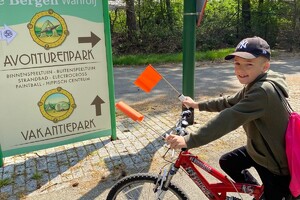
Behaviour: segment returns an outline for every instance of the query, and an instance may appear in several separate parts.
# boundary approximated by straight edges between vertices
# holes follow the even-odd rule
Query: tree
[[[126,22],[128,38],[131,42],[132,41],[136,32],[137,28],[136,17],[134,4],[134,0],[126,0]]]
[[[300,29],[300,0],[208,0],[203,20],[201,25],[197,30],[196,44],[197,50],[210,50],[234,46],[243,38],[253,36],[259,36],[266,39],[272,48],[278,48],[292,50],[300,48],[300,39],[299,35]],[[125,0],[126,7],[110,11],[111,21],[112,39],[113,51],[115,55],[143,53],[161,53],[178,52],[182,51],[182,39],[183,19],[182,15],[183,11],[183,4],[182,0]]]
[[[252,36],[251,21],[251,5],[250,0],[242,0],[242,31],[242,37]]]
[[[166,7],[167,17],[170,29],[172,30],[173,26],[173,18],[172,9],[171,2],[170,0],[166,0]]]
[[[294,14],[293,21],[293,36],[294,40],[292,44],[293,44],[291,48],[293,48],[290,50],[299,49],[300,49],[299,31],[300,29],[300,13],[299,15],[300,8],[299,10],[300,3],[297,4],[297,0],[294,0],[293,5]]]

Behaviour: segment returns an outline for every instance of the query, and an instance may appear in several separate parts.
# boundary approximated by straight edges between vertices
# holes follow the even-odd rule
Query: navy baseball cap
[[[271,52],[269,44],[263,39],[255,36],[256,37],[248,38],[247,38],[241,41],[237,46],[234,53],[230,54],[225,57],[225,60],[229,60],[234,58],[236,56],[247,59],[252,59],[256,58],[260,56],[263,56],[270,60],[271,54]]]

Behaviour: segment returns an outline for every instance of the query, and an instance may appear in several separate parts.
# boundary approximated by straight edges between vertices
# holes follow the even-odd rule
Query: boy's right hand
[[[169,144],[171,149],[178,149],[187,148],[187,145],[183,137],[181,136],[170,134],[172,135],[167,135],[165,139],[166,143]]]
[[[188,108],[192,108],[197,109],[198,107],[198,103],[194,101],[191,97],[186,96],[185,98],[186,99],[182,101],[183,105],[184,105]]]

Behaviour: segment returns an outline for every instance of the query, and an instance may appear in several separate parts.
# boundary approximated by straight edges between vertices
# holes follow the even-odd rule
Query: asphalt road
[[[224,93],[229,94],[241,88],[242,86],[235,77],[232,63],[228,62],[218,63],[207,62],[205,63],[196,63],[195,72],[195,98],[210,97],[216,97],[216,96]],[[146,93],[137,88],[133,83],[140,73],[144,70],[146,66],[128,67],[118,67],[114,69],[115,95],[116,102],[121,100],[131,104],[138,104],[145,101],[148,103],[161,103],[157,99],[161,98],[169,99],[177,97],[178,93],[167,84],[164,80],[160,81],[154,89],[150,93]],[[274,71],[280,72],[288,76],[300,75],[300,55],[294,56],[276,58],[271,63],[271,69]],[[157,66],[153,65],[159,73],[165,77],[165,79],[181,93],[182,83],[182,64],[166,64]]]

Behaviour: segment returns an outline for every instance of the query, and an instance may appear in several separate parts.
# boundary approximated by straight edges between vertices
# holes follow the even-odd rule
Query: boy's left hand
[[[166,137],[165,140],[167,144],[169,144],[171,149],[176,149],[187,148],[186,142],[185,141],[183,137],[181,136],[174,135],[170,135]]]
[[[182,101],[183,105],[184,105],[188,108],[194,108],[194,109],[198,108],[198,103],[193,100],[192,98],[187,96],[186,98],[185,96],[185,100]]]

